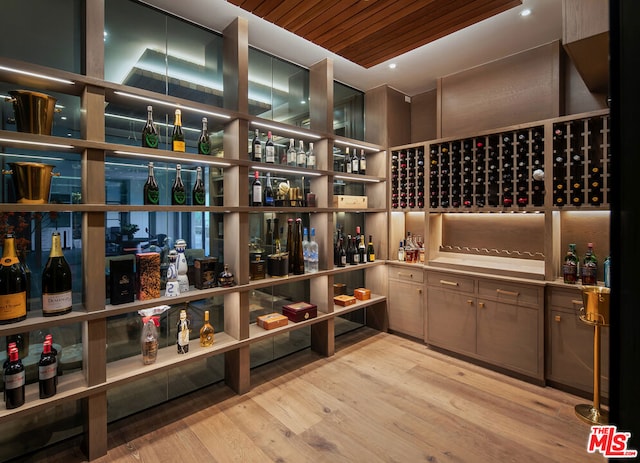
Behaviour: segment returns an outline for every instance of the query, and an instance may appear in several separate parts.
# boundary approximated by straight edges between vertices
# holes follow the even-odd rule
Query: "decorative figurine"
[[[177,350],[178,354],[183,354],[188,353],[189,347],[190,325],[190,320],[188,319],[186,310],[182,309],[179,316],[179,320],[177,324]]]
[[[174,246],[178,254],[177,265],[176,263],[177,273],[177,278],[179,285],[181,294],[182,293],[189,291],[188,268],[188,263],[185,254],[185,252],[187,245],[186,241],[183,239],[177,239]]]
[[[178,252],[175,250],[170,250],[168,256],[169,262],[169,266],[167,272],[167,281],[165,291],[165,296],[176,296],[180,295],[181,291],[180,285],[178,279],[178,272],[177,268],[178,264]]]

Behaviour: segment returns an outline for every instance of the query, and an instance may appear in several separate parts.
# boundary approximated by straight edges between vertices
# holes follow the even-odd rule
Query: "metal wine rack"
[[[506,208],[533,209],[544,206],[544,130],[542,125],[528,128],[432,144],[429,148],[429,207],[438,210],[461,209],[483,210],[491,208]]]
[[[562,122],[553,123],[553,206],[561,207],[566,205],[579,206],[585,205],[596,206],[609,204],[610,182],[610,146],[609,142],[610,120],[607,115]]]

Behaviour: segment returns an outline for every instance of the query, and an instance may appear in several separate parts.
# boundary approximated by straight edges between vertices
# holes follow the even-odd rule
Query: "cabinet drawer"
[[[506,302],[521,305],[527,305],[535,307],[542,307],[544,302],[543,299],[544,289],[533,286],[521,285],[505,281],[479,280],[478,287],[478,297],[501,302]]]
[[[577,286],[576,288],[551,288],[550,303],[552,307],[568,309],[577,313],[582,306],[583,308],[582,295],[580,290]]]
[[[397,280],[410,282],[421,283],[424,281],[424,272],[421,268],[417,268],[395,267],[391,267],[388,274],[389,278]]]
[[[475,285],[474,286],[475,279],[454,274],[432,272],[428,272],[427,277],[427,281],[428,285],[445,289],[454,290],[473,294]]]

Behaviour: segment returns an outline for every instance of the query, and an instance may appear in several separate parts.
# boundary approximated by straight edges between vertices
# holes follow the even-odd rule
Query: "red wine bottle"
[[[5,404],[7,409],[13,409],[22,406],[25,402],[25,369],[19,357],[17,348],[15,348],[10,350],[9,357],[9,362],[4,371],[4,380]]]
[[[56,357],[51,350],[51,343],[46,340],[43,344],[43,351],[38,365],[39,383],[39,397],[43,399],[51,397],[55,395],[57,390],[57,383],[56,379],[57,373],[57,366]]]

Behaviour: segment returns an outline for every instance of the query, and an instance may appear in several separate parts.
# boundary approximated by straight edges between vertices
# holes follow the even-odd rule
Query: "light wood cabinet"
[[[424,295],[423,270],[421,266],[412,267],[409,263],[405,266],[391,266],[388,270],[389,279],[388,286],[388,305],[394,309],[388,311],[389,329],[403,334],[422,339],[424,335],[423,327],[424,323]]]

